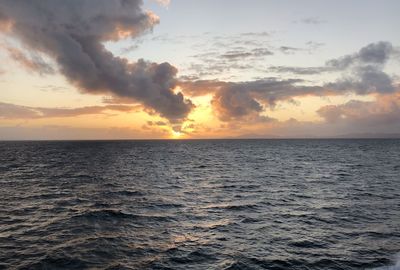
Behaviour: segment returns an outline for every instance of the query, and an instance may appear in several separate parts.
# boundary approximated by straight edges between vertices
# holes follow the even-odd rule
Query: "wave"
[[[375,268],[372,269],[375,270],[400,270],[400,254],[399,252],[396,256],[395,260],[394,261],[395,264],[390,266],[386,266]]]
[[[92,221],[99,220],[104,220],[109,219],[113,220],[124,219],[136,220],[161,221],[169,221],[173,218],[171,217],[166,216],[148,215],[144,215],[128,213],[124,212],[120,210],[110,209],[105,209],[101,210],[95,210],[86,212],[76,215],[71,218],[76,219],[81,219],[94,220]]]

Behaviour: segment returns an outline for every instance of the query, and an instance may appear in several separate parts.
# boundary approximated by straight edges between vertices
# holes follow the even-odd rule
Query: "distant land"
[[[306,135],[308,136],[300,135],[296,135],[288,137],[288,136],[267,135],[253,134],[247,134],[240,136],[230,138],[235,139],[400,139],[400,133],[350,133],[348,134],[343,134],[332,136],[320,136]]]

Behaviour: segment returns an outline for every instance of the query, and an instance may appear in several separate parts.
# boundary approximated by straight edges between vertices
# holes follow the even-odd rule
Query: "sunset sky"
[[[370,134],[400,134],[400,15],[400,0],[355,0],[351,1],[291,0],[177,0],[165,1],[113,0],[1,0],[0,6],[0,139],[134,139],[223,138],[328,137]]]

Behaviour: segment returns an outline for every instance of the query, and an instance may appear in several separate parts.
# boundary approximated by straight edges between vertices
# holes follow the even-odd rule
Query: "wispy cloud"
[[[41,75],[48,75],[55,74],[56,72],[55,68],[50,64],[45,61],[39,53],[33,53],[28,54],[19,49],[12,47],[9,45],[4,45],[0,46],[7,51],[9,56],[13,60],[18,63],[24,68],[29,71],[34,73],[38,73]]]
[[[293,23],[300,23],[312,25],[317,25],[321,24],[326,23],[326,21],[321,19],[322,18],[316,17],[305,17],[307,18],[303,18],[298,20],[293,21]]]
[[[169,0],[152,0],[154,1],[161,5],[165,7],[168,7],[171,1]]]
[[[119,112],[131,112],[139,110],[136,106],[120,105],[93,106],[80,107],[78,108],[56,108],[36,107],[32,107],[0,102],[0,119],[27,119],[50,118],[54,118],[75,117],[85,115],[93,115],[100,114],[107,115],[110,111]]]

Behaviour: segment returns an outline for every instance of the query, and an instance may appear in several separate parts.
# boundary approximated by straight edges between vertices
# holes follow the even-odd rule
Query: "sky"
[[[290,138],[388,136],[400,133],[400,37],[398,33],[400,2],[396,0],[341,0],[337,1],[295,0],[169,0],[45,0],[39,1],[17,0],[1,0],[0,6],[0,140],[129,139],[264,138]]]

